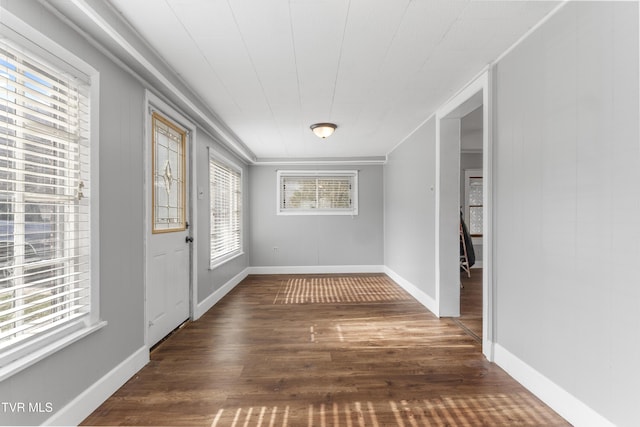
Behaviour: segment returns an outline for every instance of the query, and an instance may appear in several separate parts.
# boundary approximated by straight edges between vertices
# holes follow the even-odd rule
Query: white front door
[[[147,343],[150,348],[187,319],[190,313],[190,242],[188,224],[188,186],[187,135],[186,131],[159,113],[153,111],[150,122],[150,163],[147,193],[150,218],[148,222],[146,260],[146,287],[148,332]]]

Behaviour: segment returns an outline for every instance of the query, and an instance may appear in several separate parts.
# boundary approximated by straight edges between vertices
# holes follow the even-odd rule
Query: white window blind
[[[89,177],[89,121],[88,86],[15,47],[0,42],[0,353],[19,346],[28,345],[29,341],[67,327],[70,322],[90,313],[90,240],[89,217],[90,186]]]
[[[470,177],[468,184],[469,192],[468,196],[469,212],[469,233],[473,236],[482,236],[483,214],[483,177]]]
[[[241,186],[242,176],[240,171],[217,159],[210,154],[210,210],[211,214],[210,221],[210,268],[241,252]]]
[[[278,214],[338,214],[357,215],[357,171],[284,171],[278,171]]]
[[[482,237],[483,233],[483,173],[481,169],[465,169],[465,175],[465,222],[467,225],[469,233],[472,237]]]

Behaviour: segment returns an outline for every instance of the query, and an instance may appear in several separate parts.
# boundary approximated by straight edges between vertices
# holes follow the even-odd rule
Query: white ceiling
[[[544,17],[560,2],[523,1],[399,0],[181,0],[109,0],[113,6],[181,78],[259,159],[280,158],[362,158],[386,155],[422,123],[442,104]],[[308,128],[312,123],[330,121],[338,125],[337,133],[325,140],[317,139]]]

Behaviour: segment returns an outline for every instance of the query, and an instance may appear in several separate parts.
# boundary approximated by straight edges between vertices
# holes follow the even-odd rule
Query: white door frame
[[[148,90],[145,90],[144,105],[144,130],[143,134],[144,144],[143,154],[144,158],[143,176],[143,196],[144,200],[143,219],[143,257],[145,265],[143,272],[143,289],[145,301],[144,310],[144,342],[146,347],[150,348],[148,338],[147,279],[147,258],[149,243],[149,235],[151,211],[151,207],[148,203],[150,190],[149,181],[151,174],[150,143],[151,113],[152,109],[158,110],[187,131],[187,161],[189,173],[189,180],[187,188],[188,202],[188,209],[189,235],[195,239],[190,245],[189,302],[189,319],[193,320],[197,301],[197,220],[196,203],[197,199],[196,188],[196,165],[195,158],[196,154],[197,128],[186,116]]]
[[[483,317],[482,352],[492,362],[494,355],[494,324],[495,292],[493,283],[494,260],[493,237],[493,196],[492,101],[492,92],[491,69],[487,68],[476,78],[436,112],[436,231],[435,235],[436,253],[436,304],[439,316],[459,317],[460,313],[459,266],[459,233],[458,226],[459,210],[460,148],[459,119],[481,105],[483,109],[483,160],[484,188],[483,201],[484,205],[483,218]],[[458,128],[457,140],[455,134],[456,119]],[[456,171],[450,171],[453,166]]]

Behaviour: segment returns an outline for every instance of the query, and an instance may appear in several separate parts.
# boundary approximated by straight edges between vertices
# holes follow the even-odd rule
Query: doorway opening
[[[472,249],[478,248],[481,256],[476,263],[476,267],[481,267],[480,271],[471,272],[473,276],[481,275],[482,288],[481,293],[481,335],[483,353],[489,360],[493,360],[493,311],[492,266],[491,201],[492,193],[490,124],[491,120],[490,76],[488,69],[443,106],[436,114],[436,296],[436,301],[439,316],[459,318],[461,314],[461,286],[460,256],[461,220],[467,216],[467,227],[471,221],[470,214],[474,214],[473,231],[481,230],[481,236],[476,236]],[[481,157],[481,167],[469,168],[471,177],[476,178],[473,185],[482,184],[481,204],[475,199],[473,206],[464,203],[466,179],[461,170],[463,163],[463,147],[462,143],[464,122],[474,119],[474,115],[480,115],[480,125],[476,129],[480,134],[476,136],[476,144],[481,144],[481,148],[475,147]],[[481,180],[477,179],[477,169],[482,171]],[[470,172],[474,168],[476,173]]]
[[[459,325],[477,341],[482,342],[482,265],[483,243],[483,194],[484,190],[483,167],[483,108],[480,106],[460,119],[460,182],[461,244],[460,302],[460,316],[458,320]]]

